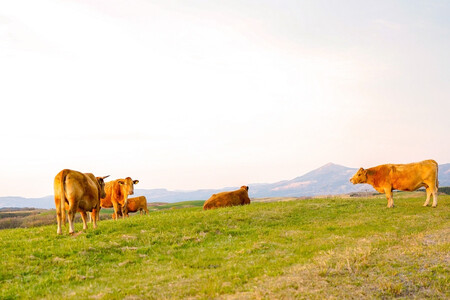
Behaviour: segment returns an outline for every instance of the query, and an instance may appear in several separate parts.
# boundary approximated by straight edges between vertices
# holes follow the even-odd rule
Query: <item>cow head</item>
[[[122,179],[118,181],[120,189],[122,195],[126,195],[126,196],[135,194],[134,193],[134,184],[136,184],[140,181],[136,180],[133,181],[130,177],[125,178],[127,179]]]
[[[129,177],[118,181],[121,193],[125,199],[122,209],[122,213],[127,214],[128,210],[127,209],[128,200],[128,196],[134,194],[134,184],[140,183],[139,182],[138,180],[134,180],[134,181]]]
[[[98,183],[100,187],[100,197],[101,199],[106,197],[105,186],[105,184],[104,179],[110,176],[111,175],[106,175],[108,176],[100,177],[96,177]]]
[[[249,187],[247,186],[241,186],[241,189],[245,189],[247,192],[249,189]]]
[[[360,168],[357,172],[350,180],[353,184],[364,183],[368,182],[367,181],[367,170],[365,170],[362,168]]]

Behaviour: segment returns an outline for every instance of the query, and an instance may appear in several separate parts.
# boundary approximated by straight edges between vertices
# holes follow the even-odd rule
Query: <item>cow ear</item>
[[[138,184],[139,182],[139,180],[135,180],[134,179],[133,184]]]
[[[246,188],[247,192],[249,189],[249,187],[247,185]]]

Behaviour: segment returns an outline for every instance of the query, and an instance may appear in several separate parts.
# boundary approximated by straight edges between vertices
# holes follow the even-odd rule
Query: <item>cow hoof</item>
[[[433,205],[432,208],[436,208],[437,206],[438,205]]]

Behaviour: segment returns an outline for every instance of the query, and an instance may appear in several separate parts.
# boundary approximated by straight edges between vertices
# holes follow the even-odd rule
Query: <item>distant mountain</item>
[[[357,169],[342,166],[331,163],[325,165],[302,176],[289,180],[266,185],[258,185],[251,192],[252,197],[259,197],[312,196],[321,195],[342,194],[356,191],[360,191],[371,187],[367,185],[363,185],[355,186],[348,181],[357,170]]]
[[[439,174],[438,176],[439,180],[439,186],[442,187],[446,186],[450,186],[450,163],[446,164],[439,165]]]
[[[24,207],[41,208],[46,209],[55,207],[54,201],[54,197],[52,196],[45,196],[47,197],[38,198],[34,198],[12,197],[0,197],[0,208],[3,207],[11,207],[24,208]]]
[[[370,185],[366,184],[353,185],[348,181],[357,170],[357,168],[351,168],[331,163],[329,163],[317,169],[291,180],[286,180],[274,183],[255,183],[249,185],[249,194],[251,198],[276,197],[294,197],[343,194],[361,191],[375,191]],[[206,189],[190,191],[170,191],[166,189],[135,189],[135,196],[145,196],[149,202],[177,202],[193,200],[206,200],[213,194],[218,192],[234,190],[239,187],[228,187],[220,189]],[[53,195],[41,198],[0,197],[0,207],[24,207],[47,208],[54,208],[54,202]],[[450,163],[439,165],[439,187],[450,186]]]

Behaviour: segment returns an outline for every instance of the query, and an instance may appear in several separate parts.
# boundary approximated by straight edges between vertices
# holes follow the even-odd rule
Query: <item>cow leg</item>
[[[62,229],[61,224],[63,221],[63,213],[59,203],[56,204],[57,223],[57,234],[62,234]]]
[[[435,187],[432,193],[433,195],[433,202],[432,206],[433,208],[437,207],[437,195],[438,189],[439,188]]]
[[[113,202],[114,211],[113,218],[114,220],[118,220],[118,215],[119,205],[117,203]]]
[[[431,196],[432,192],[431,187],[427,187],[426,190],[427,197],[425,203],[422,205],[425,206],[425,207],[429,205],[429,203]],[[433,193],[433,197],[434,199],[434,195]]]
[[[93,228],[95,229],[97,227],[96,223],[98,219],[99,211],[96,209],[92,209],[92,212],[90,213],[92,222],[93,222]]]
[[[393,208],[394,206],[392,191],[391,189],[385,189],[385,192],[388,203],[387,206],[389,208]]]
[[[83,230],[87,230],[87,221],[86,223],[87,213],[84,211],[82,211],[80,212],[83,223]]]
[[[74,224],[75,212],[76,214],[75,210],[71,209],[69,209],[68,212],[69,231],[69,234],[74,234],[75,230],[74,232]]]
[[[61,216],[59,215],[57,215],[57,234],[62,234],[61,220]]]

